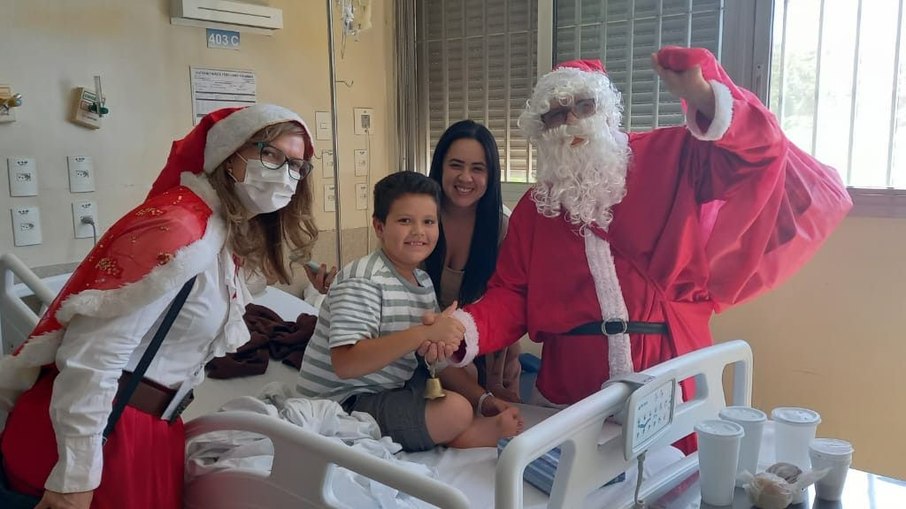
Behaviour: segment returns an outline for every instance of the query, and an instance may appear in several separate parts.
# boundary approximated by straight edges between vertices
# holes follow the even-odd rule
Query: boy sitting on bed
[[[296,389],[305,397],[337,400],[347,412],[358,411],[373,415],[385,437],[389,436],[407,451],[424,451],[440,444],[461,448],[495,446],[500,438],[513,436],[521,430],[522,422],[517,408],[510,408],[494,417],[474,416],[470,402],[459,394],[446,391],[446,397],[427,401],[424,392],[428,373],[423,360],[414,353],[423,343],[448,344],[455,350],[464,335],[463,326],[449,315],[455,309],[455,303],[430,326],[422,325],[422,315],[439,310],[430,276],[418,268],[434,249],[438,236],[440,189],[436,182],[419,173],[406,171],[389,175],[377,183],[374,190],[373,226],[381,248],[343,268],[332,285],[321,309],[315,332],[305,352]]]

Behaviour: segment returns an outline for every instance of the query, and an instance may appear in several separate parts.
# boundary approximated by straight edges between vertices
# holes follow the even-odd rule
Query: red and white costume
[[[193,276],[198,276],[192,290],[144,377],[178,392],[163,417],[170,415],[185,394],[204,380],[204,366],[210,359],[236,350],[250,338],[242,317],[249,298],[244,275],[226,244],[226,226],[216,194],[205,176],[244,144],[252,134],[269,125],[291,120],[305,126],[296,113],[274,105],[257,105],[243,109],[220,110],[207,116],[185,139],[175,142],[168,161],[145,201],[114,224],[78,267],[23,346],[13,355],[0,359],[0,423],[4,468],[12,489],[39,497],[44,488],[62,493],[94,490],[92,508],[181,508],[185,438],[181,420],[168,421],[128,406],[105,444],[101,438],[123,370],[131,371],[137,364],[179,288]]]
[[[567,219],[568,210],[556,216],[542,214],[531,192],[526,194],[514,210],[496,268],[483,299],[457,312],[457,316],[467,327],[460,365],[470,362],[474,356],[504,348],[528,333],[531,339],[544,345],[537,390],[553,404],[571,404],[597,391],[611,376],[643,369],[713,343],[708,324],[712,315],[752,298],[784,281],[811,257],[852,206],[836,172],[795,147],[782,133],[774,116],[750,92],[737,88],[705,50],[668,48],[658,54],[661,65],[678,72],[698,64],[715,92],[716,113],[710,122],[692,109],[687,110],[687,125],[628,134],[629,163],[625,178],[625,195],[610,208],[613,217],[606,229],[592,223],[583,229]],[[610,319],[667,323],[669,335],[564,335],[581,324]],[[573,62],[571,72],[589,71],[588,62]]]

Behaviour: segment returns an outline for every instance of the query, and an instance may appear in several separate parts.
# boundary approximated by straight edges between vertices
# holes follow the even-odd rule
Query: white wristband
[[[489,392],[484,392],[479,398],[478,402],[476,406],[476,416],[483,416],[482,408],[484,403],[486,399],[493,396],[493,394]]]

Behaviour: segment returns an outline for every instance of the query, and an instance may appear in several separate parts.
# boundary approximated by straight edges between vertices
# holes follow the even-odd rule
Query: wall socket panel
[[[365,183],[356,183],[356,210],[367,210],[368,204],[368,192],[367,187]]]
[[[324,212],[336,212],[335,184],[326,184],[323,186],[324,192]]]
[[[374,110],[371,108],[354,108],[354,133],[357,135],[363,135],[368,134],[373,131],[374,115]]]
[[[10,196],[15,197],[36,196],[38,193],[38,188],[36,164],[34,158],[8,158],[7,161],[9,181]]]
[[[322,170],[322,178],[327,179],[334,179],[334,160],[333,151],[322,150],[321,154]]]
[[[14,241],[14,245],[18,247],[24,246],[37,245],[42,243],[42,237],[39,207],[17,207],[11,209],[12,222]]]
[[[94,192],[95,188],[93,161],[90,156],[78,155],[72,155],[67,157],[70,187],[70,192],[75,193]]]
[[[354,158],[355,176],[367,176],[370,168],[368,152],[366,149],[355,149]]]
[[[96,202],[90,201],[79,201],[72,203],[72,209],[74,233],[76,239],[85,238],[94,238],[96,233],[100,230],[98,223]],[[94,227],[90,224],[82,223],[82,217],[90,217],[94,223]]]

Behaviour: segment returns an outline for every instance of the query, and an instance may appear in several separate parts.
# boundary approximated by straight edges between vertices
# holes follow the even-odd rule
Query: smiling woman
[[[471,120],[464,120],[451,125],[440,138],[434,152],[429,176],[441,185],[443,192],[441,203],[441,229],[436,248],[424,265],[431,277],[442,309],[457,301],[460,306],[473,302],[482,296],[496,265],[499,245],[506,233],[507,218],[503,211],[500,183],[500,160],[496,140],[486,127]],[[478,414],[494,415],[508,408],[507,402],[520,401],[517,390],[520,373],[518,344],[480,359],[464,370],[446,369],[441,375],[444,384],[467,396]]]

